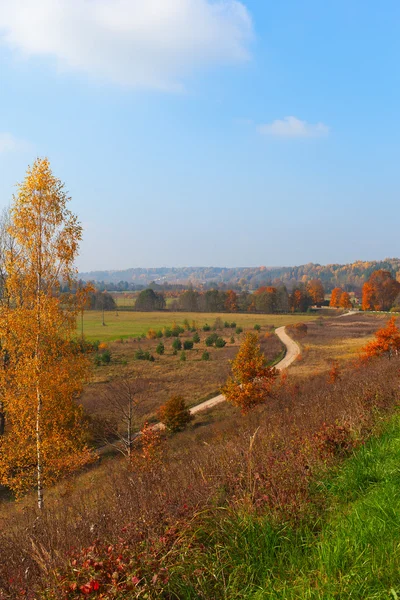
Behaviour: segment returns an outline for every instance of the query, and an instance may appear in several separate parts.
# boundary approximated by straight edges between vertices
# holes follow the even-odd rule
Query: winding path
[[[294,361],[300,353],[299,345],[286,333],[284,325],[276,329],[275,332],[286,348],[286,353],[283,359],[275,365],[275,368],[281,371],[289,367]],[[190,414],[195,414],[213,407],[225,401],[225,396],[221,394],[190,408]]]

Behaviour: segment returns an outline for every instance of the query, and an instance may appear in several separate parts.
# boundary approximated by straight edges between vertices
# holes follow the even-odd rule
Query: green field
[[[235,322],[239,326],[246,328],[252,327],[257,323],[262,326],[269,325],[280,326],[315,319],[314,315],[276,315],[217,313],[153,312],[119,312],[113,311],[105,312],[105,326],[102,325],[102,311],[87,311],[84,315],[83,331],[86,338],[92,340],[110,341],[122,338],[137,337],[146,332],[150,328],[158,330],[165,326],[170,326],[175,322],[181,325],[186,318],[190,322],[195,321],[197,326],[201,327],[206,323],[212,325],[218,316],[224,321]],[[79,335],[81,331],[81,323],[79,319],[77,328]]]

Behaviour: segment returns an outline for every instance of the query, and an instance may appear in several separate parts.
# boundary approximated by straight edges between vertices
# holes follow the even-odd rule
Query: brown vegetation
[[[134,473],[125,461],[107,461],[92,480],[90,472],[60,486],[38,522],[36,510],[26,504],[24,510],[9,507],[6,527],[0,529],[0,581],[4,597],[16,597],[20,590],[26,590],[27,597],[36,597],[35,590],[48,590],[46,598],[80,598],[82,586],[98,584],[105,598],[115,598],[135,585],[135,593],[148,593],[148,598],[159,598],[168,583],[168,570],[175,562],[186,537],[192,540],[185,550],[188,561],[197,541],[192,532],[200,526],[202,517],[199,511],[207,510],[214,520],[220,517],[219,507],[249,510],[279,518],[295,520],[310,513],[309,485],[314,473],[346,454],[368,435],[378,411],[388,411],[400,401],[399,378],[399,358],[391,361],[378,358],[366,366],[344,372],[334,384],[328,384],[325,377],[315,376],[300,384],[290,380],[284,386],[278,387],[267,405],[243,417],[230,409],[231,417],[201,430],[205,445],[194,439],[192,429],[177,435],[173,444],[167,444],[164,463],[146,472]],[[119,573],[112,585],[112,573]]]
[[[86,412],[91,417],[94,440],[100,443],[104,438],[105,431],[123,427],[120,410],[116,410],[107,399],[109,386],[118,388],[120,378],[145,382],[135,394],[135,425],[137,429],[147,420],[153,420],[157,409],[173,395],[182,395],[189,407],[219,393],[220,388],[224,385],[230,372],[230,360],[234,359],[244,334],[235,334],[231,344],[231,334],[221,333],[227,343],[223,348],[207,347],[204,342],[210,333],[199,331],[200,342],[195,344],[194,349],[186,352],[186,361],[181,362],[178,355],[173,354],[172,345],[174,338],[163,339],[165,353],[157,356],[155,349],[160,340],[144,339],[110,343],[108,346],[113,357],[110,363],[94,369],[92,383],[87,386],[82,397],[82,402]],[[263,327],[260,333],[261,347],[268,363],[274,361],[282,352],[283,346],[278,337],[272,334],[267,338],[263,338],[267,328]],[[135,354],[139,348],[154,355],[155,362],[135,360]],[[193,333],[185,331],[179,338],[182,342],[193,339]],[[202,355],[206,349],[211,359],[207,361],[202,360]]]

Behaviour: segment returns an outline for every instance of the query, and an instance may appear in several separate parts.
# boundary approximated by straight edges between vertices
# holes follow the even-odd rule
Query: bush
[[[174,325],[171,331],[171,335],[174,337],[178,337],[181,333],[184,333],[184,329],[181,327],[177,325]]]
[[[236,334],[238,335],[242,333],[243,332],[243,328],[239,326],[240,327],[236,327]]]
[[[147,332],[147,338],[150,339],[155,339],[157,336],[157,332],[153,329],[150,328]]]
[[[156,333],[156,338],[160,339],[161,338],[163,337],[163,334],[161,330],[158,330]]]
[[[184,350],[189,350],[193,349],[193,344],[195,343],[191,340],[185,340],[183,346]]]
[[[236,324],[237,323],[233,322],[230,324],[230,328],[234,329],[235,327],[236,329]]]
[[[212,334],[208,336],[205,340],[206,346],[208,346],[209,347],[214,345],[216,341],[219,337],[217,333],[212,333]]]
[[[218,348],[222,348],[226,345],[226,341],[222,338],[220,337],[219,336],[215,342],[215,346]]]
[[[108,349],[104,349],[102,352],[100,348],[100,352],[96,353],[94,360],[95,365],[97,366],[109,364],[111,361],[111,353]]]
[[[230,328],[230,323],[226,321],[224,323],[224,328]]]
[[[144,351],[140,348],[135,352],[134,356],[134,360],[146,360],[152,362],[155,360],[153,356],[148,351]]]
[[[234,336],[231,336],[230,341],[231,344],[234,344],[235,343],[235,339]]]
[[[196,331],[195,334],[194,333],[192,340],[193,338],[193,343],[199,343],[200,341],[200,337],[198,333]]]
[[[254,330],[259,331],[261,330],[261,326],[259,324],[255,324],[254,326]]]
[[[177,351],[182,349],[182,343],[180,339],[178,338],[173,341],[172,346],[173,350],[175,350]]]
[[[211,330],[211,327],[206,323],[203,327],[203,331],[207,332]]]
[[[172,337],[172,333],[171,328],[167,327],[166,326],[163,330],[163,332],[164,336],[168,338],[171,337]]]
[[[286,329],[296,337],[301,338],[305,337],[306,336],[308,332],[308,328],[306,324],[304,323],[296,323],[298,324],[294,324],[286,326]],[[323,325],[323,321],[318,322],[317,320],[317,324]]]
[[[206,361],[208,361],[210,359],[210,355],[208,351],[204,351],[202,355],[201,360]]]
[[[157,414],[161,422],[169,429],[174,432],[178,431],[184,428],[193,418],[185,404],[183,397],[179,396],[173,396],[162,406],[161,406]]]
[[[186,360],[186,355],[185,351],[182,351],[180,357],[180,361],[185,362]]]
[[[157,346],[156,349],[156,353],[160,355],[163,355],[165,351],[165,347],[163,343],[160,342]]]
[[[109,364],[111,361],[111,353],[109,350],[105,350],[105,351],[101,353],[101,360],[103,364]]]

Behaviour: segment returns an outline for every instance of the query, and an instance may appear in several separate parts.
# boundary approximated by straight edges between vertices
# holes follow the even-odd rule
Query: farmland
[[[233,322],[244,328],[252,328],[257,323],[263,326],[272,326],[277,327],[299,322],[307,322],[315,319],[315,315],[289,314],[282,315],[245,313],[246,314],[232,313],[194,313],[161,311],[157,312],[140,312],[110,311],[104,313],[105,325],[102,324],[102,311],[86,311],[84,315],[83,330],[85,337],[90,340],[110,341],[140,336],[145,333],[151,328],[158,330],[166,326],[170,326],[175,322],[180,326],[186,318],[190,323],[194,320],[198,327],[202,327],[205,323],[212,325],[218,316],[224,321]],[[79,334],[81,331],[81,324],[79,319],[77,330]]]

